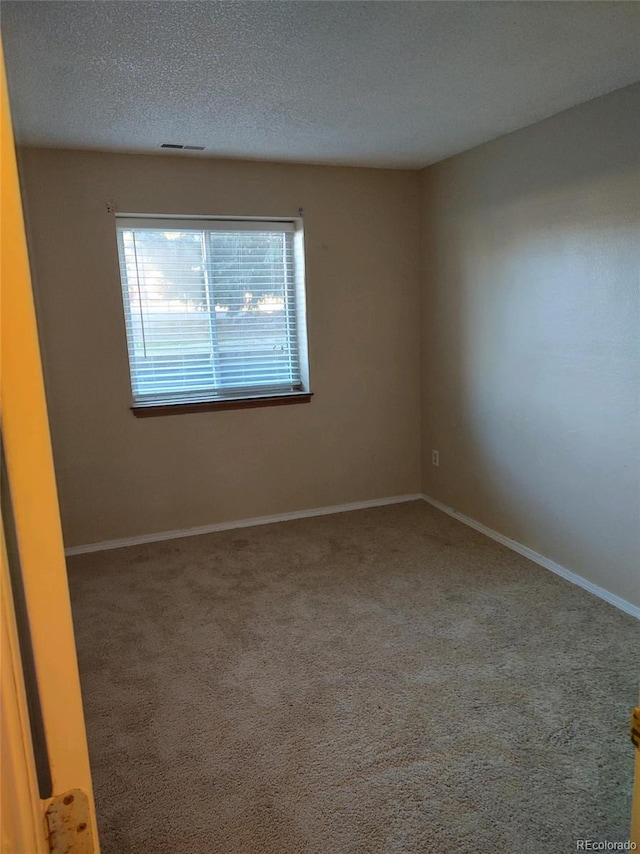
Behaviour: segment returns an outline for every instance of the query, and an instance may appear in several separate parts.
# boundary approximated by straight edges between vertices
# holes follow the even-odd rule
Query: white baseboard
[[[422,499],[437,509],[443,512],[521,555],[527,558],[557,575],[591,593],[631,616],[640,619],[640,607],[635,605],[600,587],[544,556],[508,537],[459,512],[435,499],[423,494]]]
[[[640,620],[640,607],[633,604],[598,586],[533,550],[438,501],[424,494],[409,494],[290,512],[183,529],[173,530],[70,547],[64,550],[66,555],[70,556],[204,534],[240,528],[258,526],[286,521],[415,501],[421,499],[441,511],[574,584],[604,600],[633,617]]]
[[[69,556],[99,551],[115,549],[129,546],[187,537],[240,528],[257,526],[304,518],[352,511],[419,500],[424,497],[420,494],[410,494],[369,500],[271,515],[189,528],[111,540],[66,548],[64,553]]]

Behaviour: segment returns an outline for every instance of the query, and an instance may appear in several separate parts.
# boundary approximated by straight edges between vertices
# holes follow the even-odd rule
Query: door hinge
[[[49,803],[45,812],[49,836],[49,846],[51,854],[94,854],[95,850],[90,821],[89,801],[85,793],[79,789],[72,789],[62,794],[54,796]]]
[[[631,719],[631,724],[630,733],[631,739],[636,748],[640,750],[640,707],[637,707],[632,710]]]

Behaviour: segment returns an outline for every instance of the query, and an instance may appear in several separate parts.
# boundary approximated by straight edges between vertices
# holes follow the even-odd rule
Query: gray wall
[[[640,605],[640,84],[590,102],[423,171],[423,263],[422,382],[423,486],[425,493],[533,549],[625,599]],[[430,449],[440,450],[441,468],[431,466]]]

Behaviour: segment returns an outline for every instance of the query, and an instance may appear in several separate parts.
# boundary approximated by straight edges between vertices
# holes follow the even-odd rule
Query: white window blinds
[[[305,391],[306,363],[302,237],[293,222],[235,221],[117,217],[117,235],[133,397],[138,406],[205,401],[240,397],[267,396]]]

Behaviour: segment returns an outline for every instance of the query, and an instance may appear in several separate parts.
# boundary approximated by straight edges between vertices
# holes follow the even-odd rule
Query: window
[[[134,412],[138,415],[184,410],[237,406],[306,401],[309,397],[304,284],[303,234],[300,221],[228,220],[117,215],[116,225]]]

